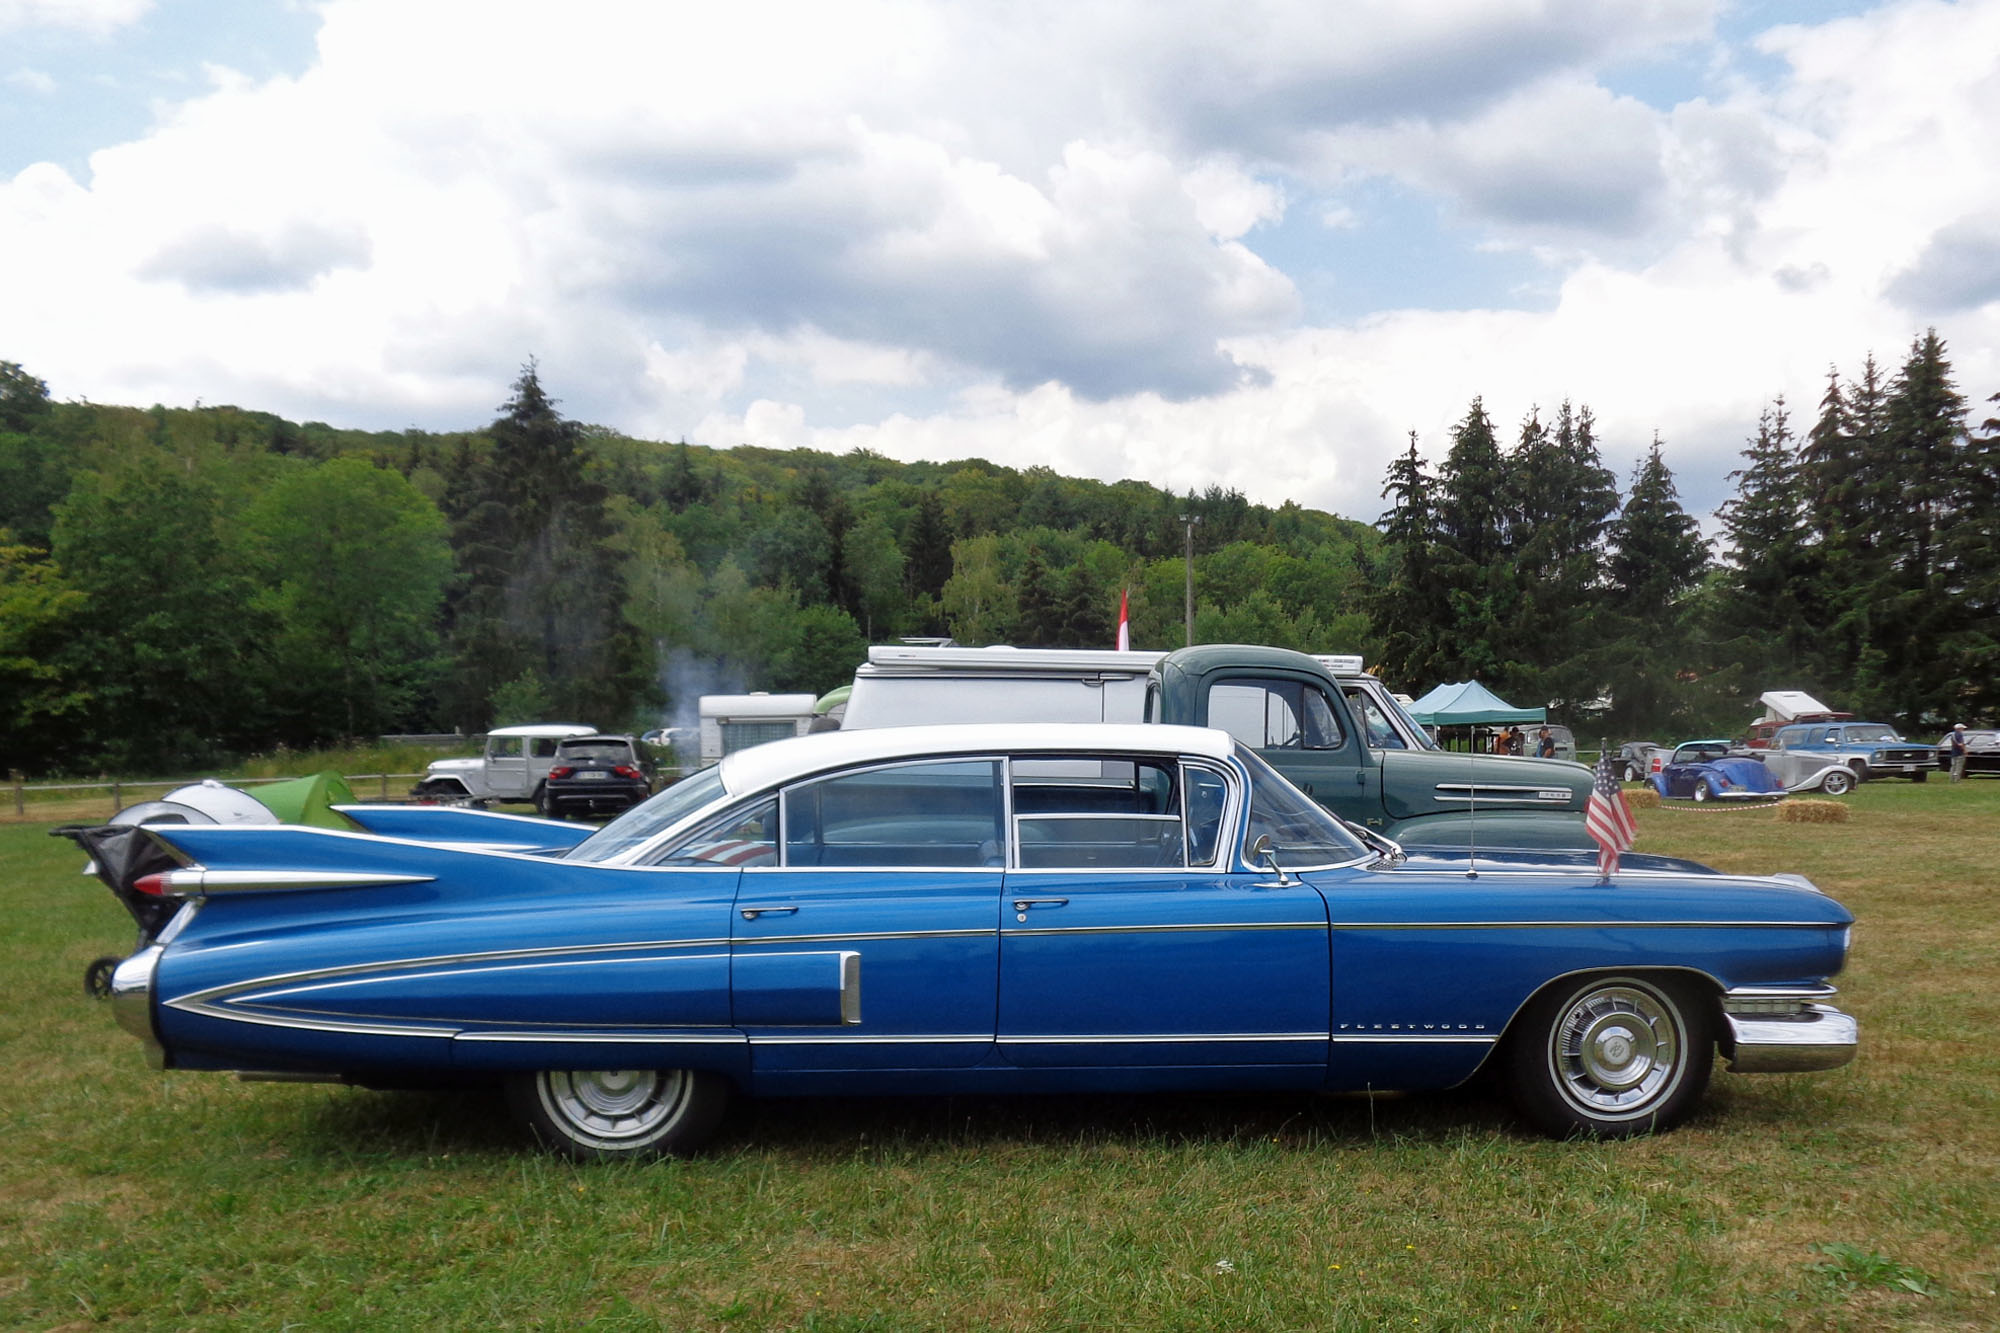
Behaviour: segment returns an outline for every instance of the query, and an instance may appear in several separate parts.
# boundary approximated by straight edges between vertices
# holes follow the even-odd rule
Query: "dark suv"
[[[645,800],[651,794],[651,780],[632,737],[621,735],[588,735],[561,739],[537,801],[538,812],[551,818],[618,813]]]

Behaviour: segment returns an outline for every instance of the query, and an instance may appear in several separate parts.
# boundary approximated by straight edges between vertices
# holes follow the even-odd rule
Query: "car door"
[[[1011,787],[1012,857],[1000,909],[999,1053],[1012,1064],[1031,1068],[1261,1067],[1298,1069],[1301,1082],[1318,1082],[1328,1054],[1328,948],[1325,904],[1316,891],[1294,878],[1240,868],[1227,839],[1240,799],[1237,780],[1219,767],[1108,755],[1058,769],[1029,757],[1015,760]]]
[[[732,921],[732,1006],[735,1025],[749,1035],[756,1074],[799,1079],[857,1071],[944,1069],[979,1064],[993,1053],[998,956],[996,926],[1004,863],[1000,763],[995,758],[879,764],[788,786],[781,795],[782,863],[744,866]]]

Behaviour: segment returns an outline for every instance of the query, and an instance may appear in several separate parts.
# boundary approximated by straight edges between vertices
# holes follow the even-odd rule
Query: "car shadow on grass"
[[[860,1148],[918,1156],[1014,1146],[1213,1144],[1352,1145],[1376,1140],[1449,1142],[1471,1135],[1533,1138],[1498,1098],[1478,1086],[1456,1092],[1371,1096],[1288,1092],[1252,1093],[900,1096],[737,1099],[706,1156],[780,1153],[818,1160],[847,1160]],[[530,1136],[509,1117],[498,1087],[427,1091],[326,1090],[283,1119],[286,1151],[298,1156],[399,1158],[532,1152]]]

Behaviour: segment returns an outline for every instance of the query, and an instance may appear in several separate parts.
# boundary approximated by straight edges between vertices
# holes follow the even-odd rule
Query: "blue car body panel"
[[[1764,764],[1753,758],[1724,757],[1700,763],[1669,764],[1650,776],[1649,781],[1664,799],[1694,799],[1698,785],[1705,780],[1712,796],[1721,799],[1751,799],[1782,796],[1787,789]]]
[[[1483,1062],[1519,1008],[1549,979],[1592,968],[1681,970],[1721,988],[1822,978],[1840,967],[1848,913],[1812,889],[1634,860],[1609,887],[1589,868],[1516,852],[1464,864],[1442,856],[1273,877],[1269,871],[1056,871],[627,867],[293,827],[194,826],[160,831],[207,873],[260,869],[406,877],[406,882],[215,890],[194,906],[160,963],[154,1000],[159,1034],[176,1066],[330,1071],[665,1066],[717,1069],[766,1092],[1192,1087],[1443,1088],[1464,1080]]]

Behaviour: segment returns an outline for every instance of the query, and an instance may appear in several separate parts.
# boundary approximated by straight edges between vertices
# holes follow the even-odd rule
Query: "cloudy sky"
[[[1892,367],[1927,325],[1950,343],[1962,390],[1983,401],[2000,379],[2000,0],[1228,0],[1111,0],[504,3],[484,0],[0,0],[0,354],[45,379],[58,398],[139,404],[232,403],[355,427],[461,429],[486,423],[531,354],[568,415],[643,437],[997,461],[1185,488],[1216,484],[1374,519],[1384,467],[1412,429],[1433,458],[1476,393],[1509,435],[1530,409],[1587,402],[1621,478],[1657,431],[1692,511],[1715,506],[1762,404],[1782,392],[1809,421],[1830,365],[1852,374],[1869,351]]]

